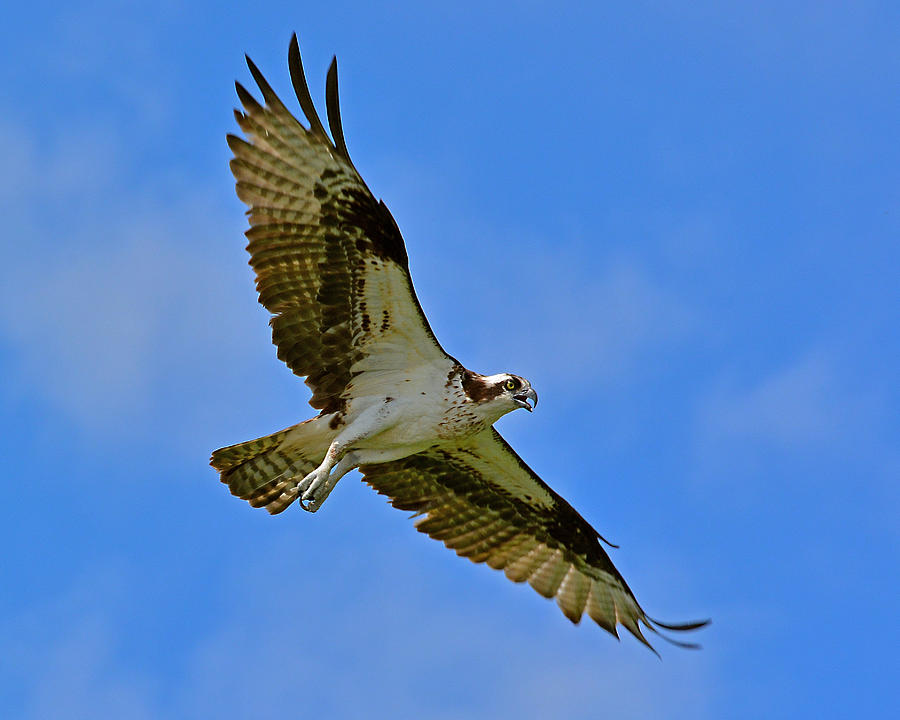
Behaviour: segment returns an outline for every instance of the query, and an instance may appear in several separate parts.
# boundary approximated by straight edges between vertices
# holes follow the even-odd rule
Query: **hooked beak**
[[[530,386],[526,390],[513,396],[514,399],[519,407],[523,407],[530,412],[537,406],[538,400],[537,394]],[[533,405],[528,403],[529,398],[533,403]]]

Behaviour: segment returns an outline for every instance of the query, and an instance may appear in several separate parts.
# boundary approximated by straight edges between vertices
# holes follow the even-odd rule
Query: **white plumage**
[[[393,506],[419,514],[417,529],[441,541],[461,555],[503,571],[515,582],[527,581],[543,596],[554,597],[567,618],[577,623],[584,613],[615,635],[620,623],[646,644],[640,627],[690,631],[705,623],[666,625],[648,618],[603,548],[600,535],[523,462],[492,426],[502,415],[518,408],[533,409],[538,397],[526,379],[506,373],[486,376],[468,370],[443,350],[430,328],[413,290],[405,244],[387,207],[372,195],[350,160],[340,123],[336,63],[331,62],[326,89],[330,138],[310,99],[295,35],[289,48],[289,67],[294,88],[309,127],[304,127],[286,108],[251,61],[247,62],[266,103],[261,105],[238,83],[236,87],[244,109],[234,114],[246,137],[228,136],[238,196],[249,205],[248,246],[262,304],[272,313],[273,339],[281,359],[310,386],[318,416],[275,434],[215,451],[211,461],[233,493],[276,514],[298,499],[305,510],[318,511],[341,476],[358,467],[369,485],[390,498]]]

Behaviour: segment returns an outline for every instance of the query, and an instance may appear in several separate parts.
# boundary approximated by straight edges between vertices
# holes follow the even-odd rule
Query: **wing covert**
[[[236,120],[247,139],[230,134],[227,141],[235,157],[230,162],[239,198],[249,206],[248,248],[261,304],[274,315],[270,322],[279,357],[313,389],[312,406],[329,411],[338,409],[351,378],[366,370],[385,372],[423,364],[452,362],[435,338],[416,297],[409,272],[407,252],[399,228],[384,203],[375,199],[349,159],[339,115],[336,63],[329,70],[327,88],[328,119],[337,145],[329,138],[310,98],[295,35],[289,48],[289,67],[293,85],[309,127],[304,127],[284,105],[249,57],[247,63],[265,102],[261,104],[237,82],[236,89],[244,111],[235,111]]]
[[[492,427],[458,448],[437,448],[393,462],[361,467],[365,481],[381,494],[388,496],[393,506],[417,514],[416,528],[472,561],[502,570],[513,582],[527,582],[544,597],[554,598],[564,614],[575,624],[585,614],[618,638],[617,625],[621,624],[652,650],[639,625],[659,635],[658,626],[677,631],[694,629],[706,623],[667,625],[648,618],[600,543],[601,537],[571,506],[536,475]],[[669,642],[691,646],[661,635]]]

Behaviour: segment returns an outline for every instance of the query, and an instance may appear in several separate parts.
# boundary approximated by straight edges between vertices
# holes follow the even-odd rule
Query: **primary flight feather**
[[[248,248],[261,304],[273,315],[270,322],[279,357],[312,388],[311,405],[321,412],[315,417],[271,435],[215,451],[210,462],[234,494],[276,514],[296,501],[310,513],[319,509],[343,474],[358,467],[367,483],[399,509],[416,512],[416,528],[470,559],[501,570],[514,582],[528,581],[544,597],[555,598],[566,617],[577,623],[584,613],[615,636],[619,623],[647,645],[642,629],[692,630],[706,623],[664,624],[648,617],[601,545],[601,537],[571,506],[536,475],[492,427],[501,416],[517,408],[534,409],[538,396],[526,379],[507,373],[486,376],[469,370],[445,352],[433,334],[413,289],[404,241],[388,208],[374,197],[350,160],[340,120],[336,61],[332,61],[326,80],[327,133],[310,98],[295,34],[289,46],[289,71],[307,126],[302,125],[285,106],[250,59],[246,59],[264,102],[236,83],[243,110],[234,113],[245,138],[228,135],[237,194],[249,207]]]

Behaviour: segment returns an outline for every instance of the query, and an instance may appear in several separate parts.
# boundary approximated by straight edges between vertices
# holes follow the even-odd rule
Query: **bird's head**
[[[529,381],[519,376],[506,373],[487,376],[469,372],[463,377],[463,388],[469,400],[474,402],[481,406],[492,423],[505,414],[519,408],[524,408],[531,412],[537,405],[538,397]]]

